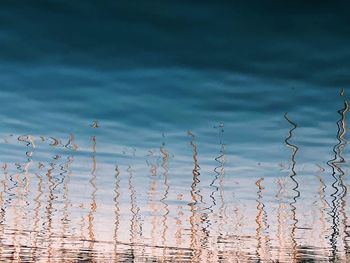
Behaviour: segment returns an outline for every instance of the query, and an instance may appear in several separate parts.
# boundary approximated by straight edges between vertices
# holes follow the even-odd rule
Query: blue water
[[[135,1],[2,1],[0,11],[0,159],[2,170],[0,174],[0,262],[163,262],[349,262],[350,248],[348,177],[347,118],[350,54],[349,4],[259,1],[249,3],[200,1]]]

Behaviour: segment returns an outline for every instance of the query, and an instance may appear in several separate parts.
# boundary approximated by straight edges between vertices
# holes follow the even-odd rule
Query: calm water
[[[349,6],[318,4],[258,2],[249,4],[231,3],[158,1],[129,3],[125,1],[1,1],[0,16],[0,239],[0,262],[350,262],[350,212],[347,115],[349,94],[350,45]]]

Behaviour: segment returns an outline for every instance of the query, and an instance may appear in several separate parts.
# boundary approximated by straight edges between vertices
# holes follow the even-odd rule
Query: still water
[[[0,15],[0,262],[350,262],[350,186],[348,158],[348,114],[350,53],[349,8],[325,5],[253,3],[249,6],[231,3],[158,1],[132,3],[117,1],[1,1]]]

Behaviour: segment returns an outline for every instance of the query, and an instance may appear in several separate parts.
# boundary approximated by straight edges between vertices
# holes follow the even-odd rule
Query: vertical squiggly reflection
[[[32,248],[33,246],[32,254],[31,258],[32,257],[35,262],[38,258],[38,254],[37,249],[39,245],[38,243],[39,241],[39,228],[40,216],[41,202],[41,198],[44,192],[43,189],[43,179],[39,172],[35,173],[38,181],[37,190],[37,194],[35,198],[34,199],[34,203],[35,201],[36,205],[34,209],[34,225],[33,227],[35,236],[33,241]],[[40,165],[39,170],[42,168]]]
[[[91,198],[90,211],[88,215],[88,223],[89,243],[89,251],[92,252],[94,248],[95,239],[94,222],[94,215],[96,212],[97,207],[96,198],[97,187],[96,186],[96,137],[94,136],[93,135],[91,139],[92,143],[92,163],[91,178],[89,182],[93,190],[91,194]]]
[[[121,194],[120,193],[120,173],[119,168],[120,167],[116,166],[115,171],[115,187],[114,189],[115,195],[114,199],[115,205],[114,204],[115,209],[114,214],[115,212],[115,219],[114,226],[115,224],[114,231],[114,259],[116,263],[118,260],[118,255],[117,257],[118,249],[118,233],[120,221],[120,203],[119,199]]]
[[[28,149],[26,152],[27,159],[26,163],[22,165],[18,163],[16,166],[19,171],[16,175],[16,180],[18,184],[16,190],[16,197],[14,225],[13,242],[15,250],[14,257],[15,259],[20,260],[20,254],[22,242],[22,237],[26,227],[23,223],[27,217],[27,210],[23,206],[24,202],[28,207],[29,204],[27,200],[30,182],[29,173],[29,168],[32,163],[32,157],[35,146],[32,136],[28,135],[23,135],[18,137],[18,141],[25,142]]]
[[[344,137],[346,133],[346,114],[348,110],[348,104],[346,100],[344,100],[344,107],[338,111],[340,118],[337,122],[337,138],[338,142],[333,148],[334,157],[326,163],[332,168],[332,176],[333,180],[332,187],[335,191],[331,194],[332,200],[332,207],[331,211],[332,223],[332,232],[330,236],[330,244],[332,248],[332,256],[333,260],[337,260],[338,246],[338,238],[340,235],[340,214],[344,215],[343,216],[343,226],[345,235],[343,239],[344,245],[347,246],[347,241],[345,237],[347,234],[347,224],[346,226],[347,217],[345,213],[345,208],[346,202],[344,198],[347,192],[347,188],[343,181],[343,177],[345,174],[340,165],[345,162],[345,161],[342,155],[342,152],[347,143]]]
[[[285,254],[286,244],[286,239],[287,239],[285,235],[286,231],[286,228],[288,224],[287,219],[287,208],[283,200],[286,196],[287,192],[284,179],[278,179],[277,184],[278,182],[279,189],[278,193],[276,195],[277,200],[279,201],[277,213],[277,224],[278,222],[277,231],[277,235],[276,239],[278,240],[278,258],[279,262],[287,262],[286,253]]]
[[[190,232],[191,230],[190,237],[190,244],[193,255],[192,256],[192,262],[199,262],[200,256],[201,256],[201,252],[199,248],[199,233],[198,229],[199,223],[198,217],[199,215],[197,214],[200,208],[198,208],[198,202],[202,198],[196,185],[200,182],[199,177],[200,173],[199,172],[200,167],[198,163],[198,155],[197,146],[195,142],[195,137],[189,130],[188,134],[192,139],[190,143],[193,148],[193,157],[194,167],[192,171],[192,181],[190,194],[192,200],[190,204],[189,203],[191,214],[189,220],[191,227]]]
[[[60,176],[63,176],[63,200],[64,204],[63,209],[63,215],[61,221],[62,224],[61,229],[61,258],[63,262],[65,255],[65,238],[67,238],[67,229],[69,225],[70,221],[70,216],[69,209],[70,205],[69,190],[69,185],[72,171],[71,171],[70,167],[74,160],[73,156],[69,156],[68,158],[67,156],[67,160],[65,163],[60,165]]]
[[[5,225],[6,207],[5,194],[6,196],[8,178],[7,175],[7,165],[6,163],[2,166],[3,170],[3,173],[4,177],[1,181],[1,184],[2,188],[0,191],[0,198],[1,204],[0,209],[0,258],[3,258],[3,248],[4,246],[3,241],[5,238],[4,233]]]
[[[296,213],[296,207],[297,199],[300,197],[299,184],[296,178],[296,173],[295,169],[296,163],[296,155],[299,149],[296,145],[290,143],[290,141],[293,136],[293,131],[297,128],[297,124],[292,121],[288,118],[287,113],[283,116],[292,127],[289,131],[287,138],[285,140],[286,146],[292,149],[291,160],[291,171],[289,176],[292,181],[293,181],[294,185],[292,189],[295,194],[293,197],[293,201],[290,204],[292,215],[292,221],[293,221],[291,230],[292,252],[293,261],[295,262],[297,261],[298,253],[297,249],[298,247],[296,236],[296,230],[298,229],[297,225],[299,221],[298,221]]]
[[[176,247],[179,248],[182,246],[183,236],[183,223],[181,218],[182,218],[184,214],[182,210],[183,210],[182,206],[178,204],[177,209],[177,217],[175,218],[176,222],[176,231],[175,233]],[[176,254],[176,260],[179,261],[182,259],[183,254],[181,249],[177,249]],[[182,201],[182,196],[181,194],[177,196],[177,200],[180,201]]]
[[[158,211],[156,203],[157,185],[157,168],[156,164],[152,163],[150,163],[151,167],[150,169],[151,181],[149,186],[148,195],[148,201],[152,219],[151,220],[151,232],[152,252],[151,250],[152,256],[155,256],[155,249],[157,242],[156,234],[157,230],[158,220],[157,213]],[[151,155],[153,155],[153,152],[151,152]]]
[[[161,202],[163,206],[164,213],[162,217],[162,224],[163,228],[162,235],[163,257],[164,262],[166,260],[167,250],[167,235],[168,225],[167,223],[168,219],[167,219],[169,212],[168,203],[167,205],[166,200],[168,196],[170,187],[168,181],[168,169],[169,153],[165,150],[164,146],[164,142],[160,147],[160,151],[163,156],[161,166],[163,170],[163,174],[164,182],[163,180],[164,188],[164,194],[162,198],[161,197]]]
[[[223,259],[226,248],[225,247],[226,243],[224,239],[224,233],[223,227],[225,227],[227,223],[226,206],[224,194],[224,184],[223,186],[225,175],[225,146],[222,141],[222,135],[224,131],[223,129],[223,125],[222,123],[219,127],[221,128],[220,133],[221,133],[220,142],[221,149],[220,150],[220,154],[219,156],[215,158],[215,160],[218,164],[218,166],[214,168],[214,171],[216,175],[213,182],[212,181],[213,186],[215,182],[218,178],[219,179],[218,186],[216,191],[220,191],[219,192],[220,205],[218,213],[219,217],[218,228],[219,234],[218,239],[218,243],[224,244],[222,245],[224,246],[220,248],[218,252],[218,257],[219,259]],[[213,198],[216,192],[213,192],[212,194]],[[215,201],[214,199],[213,202]]]
[[[133,172],[131,168],[131,166],[129,166],[127,170],[129,174],[128,181],[128,185],[130,196],[131,209],[130,210],[132,214],[130,229],[130,237],[129,241],[130,245],[130,257],[134,260],[136,251],[135,253],[134,247],[137,241],[138,230],[139,224],[138,225],[139,217],[139,213],[140,209],[137,205],[136,195],[136,191],[134,186],[133,183]]]
[[[215,195],[220,191],[220,199],[222,202],[222,186],[222,182],[224,174],[225,151],[225,146],[223,143],[223,132],[224,134],[223,123],[218,127],[213,128],[220,128],[220,142],[219,140],[220,147],[220,151],[219,156],[215,157],[215,161],[219,164],[214,168],[214,177],[209,186],[213,189],[209,197],[213,203],[205,209],[210,212],[208,213],[213,215],[214,208],[217,204],[217,200],[215,199]],[[202,247],[206,249],[209,236],[210,235],[209,230],[212,224],[207,213],[203,214],[203,220],[207,223],[203,230],[204,237],[204,241]],[[219,223],[219,230],[220,238],[219,242],[221,242],[222,234],[221,223]],[[217,187],[216,182],[219,178],[220,176],[221,183]],[[221,202],[220,212],[222,212],[222,205],[226,206]],[[222,219],[222,214],[219,214],[220,220]],[[217,256],[215,254],[214,258]]]
[[[257,195],[258,195],[257,202],[257,215],[255,219],[255,221],[257,225],[256,231],[257,247],[257,251],[256,251],[259,261],[265,262],[269,262],[269,252],[270,248],[268,246],[268,238],[265,233],[268,227],[269,227],[267,223],[267,214],[265,210],[265,206],[263,202],[263,198],[262,191],[265,188],[260,184],[263,182],[264,178],[260,178],[260,179],[255,182],[257,183],[255,183],[258,188]]]
[[[53,243],[52,238],[53,234],[52,230],[53,226],[53,219],[54,204],[53,202],[55,197],[54,196],[53,189],[55,185],[55,182],[53,176],[53,172],[55,168],[55,163],[54,161],[50,163],[50,169],[49,167],[47,174],[46,172],[46,176],[48,180],[48,188],[49,192],[47,196],[46,215],[46,220],[45,224],[46,226],[44,231],[45,231],[47,236],[46,241],[48,244],[48,261],[51,262],[53,252],[52,249],[52,245]],[[54,160],[58,159],[55,155]]]
[[[319,189],[318,194],[319,192],[319,197],[321,204],[319,211],[320,217],[319,215],[320,224],[320,228],[319,237],[321,241],[321,247],[325,249],[326,247],[325,241],[326,237],[326,224],[325,211],[326,211],[328,206],[327,203],[325,196],[325,191],[327,186],[325,184],[321,176],[318,177],[319,181]]]
[[[343,238],[344,250],[346,256],[346,260],[350,262],[350,249],[349,242],[350,234],[348,228],[349,227],[347,214],[346,211],[346,197],[348,189],[346,185],[343,180],[345,173],[341,167],[339,167],[339,184],[342,190],[339,198],[340,200],[340,213],[342,216],[342,225],[344,234]],[[341,114],[341,132],[339,136],[341,143],[338,148],[338,154],[340,158],[340,165],[345,162],[345,160],[342,153],[343,153],[344,149],[347,144],[347,140],[345,139],[345,135],[347,131],[346,124],[346,114],[349,108],[347,100],[344,100],[344,105],[343,109],[338,113]],[[344,95],[344,91],[342,95]]]

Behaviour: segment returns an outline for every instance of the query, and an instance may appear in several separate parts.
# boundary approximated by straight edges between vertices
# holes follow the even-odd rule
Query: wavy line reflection
[[[88,253],[91,253],[94,249],[95,238],[94,221],[94,216],[96,212],[97,207],[96,196],[97,189],[96,182],[96,137],[92,136],[91,140],[92,144],[92,163],[91,178],[89,182],[92,188],[91,197],[90,210],[88,214],[88,223],[89,243],[89,249]]]
[[[4,232],[5,228],[6,208],[6,202],[5,198],[6,198],[7,185],[8,181],[7,170],[7,165],[6,163],[2,166],[3,172],[3,179],[1,180],[1,184],[2,188],[0,192],[1,201],[0,216],[0,258],[3,258],[4,250],[4,241],[3,241],[5,238]]]
[[[289,131],[287,137],[285,141],[286,146],[292,149],[291,160],[291,171],[289,177],[292,181],[294,183],[294,187],[292,189],[295,194],[293,197],[293,201],[290,204],[292,215],[292,221],[293,221],[291,230],[292,252],[292,258],[295,263],[298,259],[298,246],[296,236],[296,232],[298,228],[297,225],[299,221],[298,222],[296,211],[296,207],[297,199],[300,197],[299,184],[296,178],[296,173],[295,169],[296,165],[296,155],[299,149],[296,145],[290,143],[291,138],[292,140],[294,130],[297,128],[297,124],[292,121],[288,118],[287,113],[283,116],[292,127]]]
[[[43,193],[44,195],[43,186],[43,178],[40,174],[40,170],[39,172],[35,173],[38,182],[37,187],[37,194],[35,198],[34,199],[34,203],[35,201],[36,205],[34,209],[34,223],[33,227],[35,236],[32,245],[33,249],[31,259],[32,257],[35,262],[39,257],[37,248],[39,247],[39,244],[38,244],[40,236],[40,228],[39,224],[40,220],[40,212],[42,204],[42,200],[41,200]],[[38,168],[41,169],[42,167]]]
[[[201,256],[200,241],[199,243],[200,237],[200,233],[198,230],[200,223],[199,217],[200,217],[199,213],[200,209],[198,202],[202,200],[202,196],[199,194],[199,190],[197,188],[198,183],[200,182],[199,178],[200,172],[199,173],[200,167],[198,163],[198,155],[197,146],[195,142],[195,137],[193,133],[189,131],[188,134],[191,138],[190,144],[193,149],[193,157],[194,167],[192,171],[192,179],[190,195],[191,195],[191,203],[189,204],[190,208],[191,214],[189,218],[190,226],[190,245],[192,252],[192,262],[199,262]]]
[[[284,172],[288,168],[283,165],[277,166],[274,159],[268,160],[256,170],[255,163],[259,156],[248,156],[241,140],[235,147],[241,147],[233,159],[223,141],[223,124],[219,126],[220,145],[206,141],[201,145],[198,138],[190,131],[184,139],[188,141],[188,149],[179,143],[174,150],[182,152],[174,157],[171,138],[166,145],[160,141],[152,142],[155,148],[134,148],[130,146],[116,145],[99,136],[97,157],[97,136],[79,137],[79,151],[73,135],[61,139],[47,135],[43,137],[28,135],[5,136],[6,144],[2,142],[4,163],[0,177],[0,261],[10,262],[218,262],[346,262],[350,260],[350,236],[347,175],[348,167],[346,160],[348,103],[345,99],[337,116],[337,140],[328,164],[333,176],[327,176],[327,170],[309,159],[320,155],[307,156],[315,149],[326,148],[322,143],[301,139],[305,153],[302,163],[298,161],[301,156],[295,135],[299,127],[286,113],[284,117],[288,127],[284,141],[290,163],[288,176],[276,179],[274,172]],[[186,150],[190,150],[190,161],[186,155]],[[118,166],[114,167],[114,160],[118,157]],[[122,156],[119,149],[127,149]],[[231,138],[224,139],[229,146]],[[304,174],[298,173],[302,166]],[[210,131],[202,136],[211,135]],[[308,132],[305,128],[299,132]]]
[[[157,217],[158,212],[158,208],[156,203],[157,189],[157,165],[153,163],[151,163],[150,173],[151,179],[148,192],[148,201],[149,207],[151,214],[151,242],[152,248],[151,255],[155,257],[155,248],[157,244],[157,240],[156,235],[158,223],[158,215]]]
[[[168,166],[169,158],[169,154],[165,149],[165,144],[163,143],[160,147],[160,151],[163,156],[161,166],[163,170],[163,174],[164,180],[163,182],[164,186],[164,192],[163,196],[160,201],[163,205],[164,215],[163,213],[162,220],[163,229],[162,234],[162,246],[164,247],[163,252],[163,260],[165,260],[167,253],[167,248],[166,250],[167,244],[167,238],[168,222],[167,224],[169,211],[169,206],[166,201],[169,193],[170,186],[168,182],[168,173],[169,171]]]
[[[276,238],[278,241],[278,261],[281,262],[286,262],[288,261],[286,252],[288,248],[286,242],[288,238],[286,236],[287,229],[288,223],[288,214],[287,207],[283,199],[288,197],[288,193],[286,188],[285,181],[284,179],[278,179],[277,183],[279,187],[279,191],[276,195],[276,197],[279,203],[278,205],[277,216],[277,222],[278,224],[277,229]]]
[[[60,245],[61,256],[60,256],[62,260],[64,259],[65,255],[66,248],[65,247],[65,240],[69,235],[70,237],[69,229],[68,229],[70,225],[69,225],[71,220],[70,217],[70,210],[71,202],[69,194],[69,184],[71,180],[71,176],[72,172],[70,167],[72,164],[74,160],[73,156],[68,156],[66,161],[65,163],[60,165],[60,176],[62,176],[63,186],[63,195],[62,197],[64,205],[63,206],[63,214],[61,220],[61,235],[60,233],[61,239],[61,247]]]
[[[120,167],[116,166],[115,171],[115,186],[114,191],[115,195],[114,200],[115,204],[114,205],[115,209],[114,214],[115,214],[114,233],[113,240],[114,238],[114,261],[117,262],[118,260],[117,251],[118,253],[118,238],[119,238],[118,234],[120,222],[120,194],[120,173],[119,168]]]
[[[344,138],[346,131],[346,114],[348,110],[348,104],[345,99],[343,108],[338,111],[340,118],[337,122],[337,137],[338,142],[333,148],[334,157],[326,163],[332,168],[332,174],[333,182],[331,185],[334,191],[331,195],[331,210],[330,214],[332,218],[332,232],[329,239],[330,244],[332,248],[332,260],[337,260],[337,255],[339,251],[339,238],[341,234],[340,231],[340,219],[341,213],[343,216],[343,224],[345,219],[345,224],[346,224],[345,206],[346,202],[344,198],[347,192],[347,188],[343,181],[343,177],[345,174],[341,166],[345,161],[342,155],[342,152],[346,146],[347,142]],[[346,236],[347,234],[347,225],[344,225],[343,226],[345,236],[343,238],[344,245],[347,246]]]
[[[264,262],[268,262],[270,261],[270,257],[269,253],[270,249],[268,245],[268,238],[266,234],[266,232],[269,226],[268,227],[267,220],[267,214],[265,210],[265,205],[263,202],[263,197],[262,192],[264,188],[261,183],[263,182],[264,178],[260,178],[260,179],[255,182],[257,183],[255,183],[258,188],[257,195],[258,195],[257,202],[257,215],[255,219],[256,225],[257,223],[256,233],[257,245],[257,249],[256,253],[259,260],[259,261]]]
[[[54,194],[53,189],[55,185],[55,181],[53,177],[53,172],[55,168],[56,162],[58,158],[56,156],[52,158],[55,160],[51,162],[49,166],[50,166],[46,174],[46,177],[48,181],[48,191],[46,203],[47,203],[46,208],[46,217],[45,228],[43,229],[44,233],[43,233],[46,237],[45,241],[48,245],[48,250],[47,248],[48,256],[48,262],[51,262],[53,254],[52,246],[53,244],[53,223],[54,201],[55,197]]]
[[[139,225],[140,220],[139,215],[140,209],[137,204],[137,200],[136,198],[137,194],[133,183],[133,172],[131,168],[131,166],[130,165],[127,169],[128,175],[129,173],[128,180],[128,185],[130,196],[130,205],[131,203],[130,211],[132,215],[130,225],[130,236],[129,240],[130,248],[130,256],[133,260],[136,256],[137,252],[135,249],[135,245],[138,241],[138,237],[140,233],[139,231],[140,227],[140,223]]]

